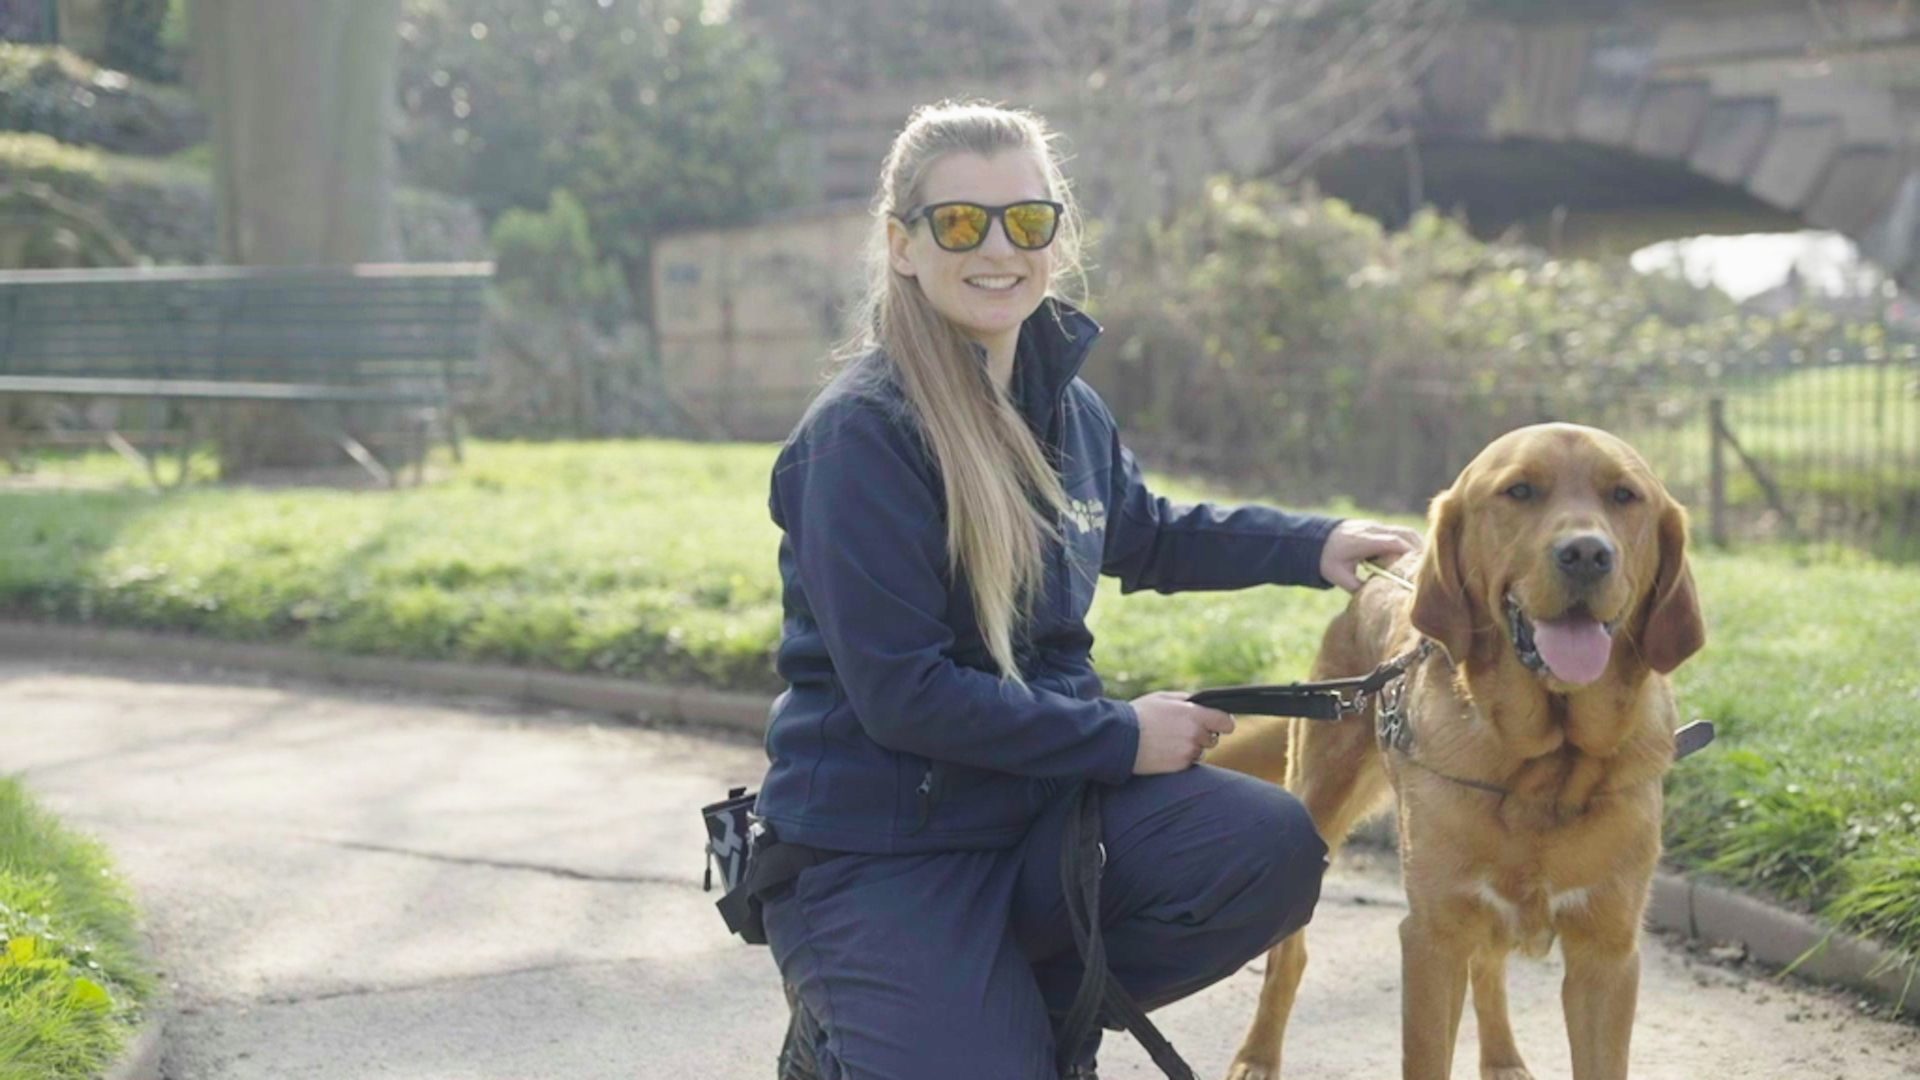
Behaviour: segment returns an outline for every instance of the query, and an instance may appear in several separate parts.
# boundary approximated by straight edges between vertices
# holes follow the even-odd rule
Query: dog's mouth
[[[1597,680],[1604,672],[1610,660],[1614,632],[1618,621],[1604,622],[1582,607],[1573,608],[1553,619],[1536,619],[1529,616],[1512,593],[1505,594],[1505,608],[1511,642],[1518,659],[1530,670],[1573,685],[1585,685]]]

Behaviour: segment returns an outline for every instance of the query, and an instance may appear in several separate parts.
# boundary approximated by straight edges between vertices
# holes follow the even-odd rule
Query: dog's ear
[[[1649,667],[1661,674],[1669,673],[1705,645],[1704,621],[1687,558],[1688,521],[1685,509],[1671,501],[1662,514],[1659,525],[1660,563],[1640,636],[1641,653]]]
[[[1423,634],[1440,643],[1458,663],[1466,658],[1472,642],[1473,615],[1459,561],[1463,521],[1462,500],[1454,489],[1437,495],[1430,507],[1427,543],[1415,576],[1416,591],[1410,614],[1411,624]]]

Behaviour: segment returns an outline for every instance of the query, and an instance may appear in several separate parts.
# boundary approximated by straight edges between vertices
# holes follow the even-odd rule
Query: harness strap
[[[1062,849],[1061,878],[1070,923],[1083,963],[1083,977],[1073,1003],[1059,1027],[1056,1042],[1058,1072],[1067,1073],[1079,1051],[1093,1031],[1103,1003],[1110,1018],[1128,1030],[1169,1080],[1197,1080],[1196,1075],[1148,1018],[1109,969],[1101,929],[1100,885],[1106,857],[1101,837],[1100,785],[1090,782],[1083,785],[1067,821]]]

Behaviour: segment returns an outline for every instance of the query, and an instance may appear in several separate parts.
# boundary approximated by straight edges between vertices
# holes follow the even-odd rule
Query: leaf
[[[39,952],[39,939],[28,936],[13,937],[7,941],[6,958],[8,963],[24,965],[35,960]]]
[[[85,978],[76,978],[68,994],[69,1003],[75,1007],[97,1011],[109,1011],[114,1003],[110,993],[96,982]]]

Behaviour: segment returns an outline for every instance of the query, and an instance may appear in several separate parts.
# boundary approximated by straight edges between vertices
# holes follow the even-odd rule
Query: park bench
[[[456,388],[478,376],[491,263],[451,263],[300,267],[182,267],[0,272],[0,395],[36,394],[143,399],[156,403],[199,401],[293,403],[299,421],[321,431],[384,484],[394,482],[391,470],[342,424],[329,418],[357,403],[390,404],[441,427],[458,457],[459,443],[453,415]],[[116,430],[108,430],[108,445],[142,463],[158,481],[151,460]],[[420,452],[425,451],[425,424],[419,428]]]

